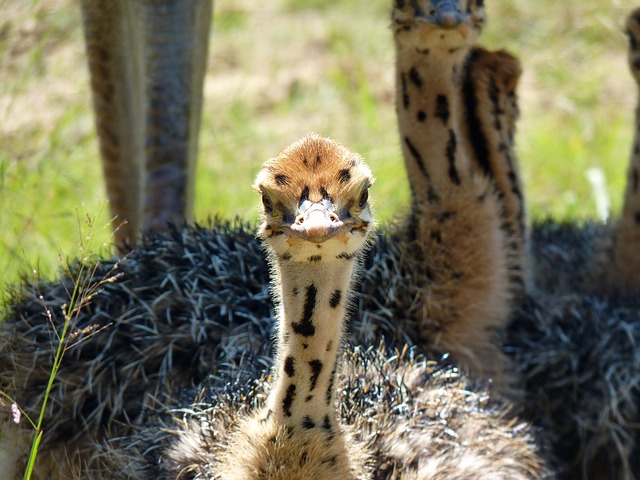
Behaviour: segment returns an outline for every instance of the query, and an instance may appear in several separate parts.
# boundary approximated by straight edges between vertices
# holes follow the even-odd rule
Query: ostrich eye
[[[362,193],[359,200],[359,208],[363,209],[368,200],[368,189],[365,189]]]
[[[273,205],[270,199],[265,195],[262,196],[262,201],[265,212],[269,214],[273,213]]]

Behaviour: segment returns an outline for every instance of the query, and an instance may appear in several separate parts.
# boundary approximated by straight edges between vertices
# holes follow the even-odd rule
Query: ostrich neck
[[[465,60],[469,51],[466,47],[451,50],[442,45],[431,48],[420,48],[417,35],[414,35],[415,42],[407,41],[402,38],[396,38],[396,93],[398,121],[405,161],[414,196],[427,195],[430,203],[438,198],[437,186],[447,182],[459,185],[462,177],[467,174],[467,157],[463,150],[464,146],[460,144],[461,118],[463,107],[460,91],[461,78]]]
[[[270,414],[275,415],[275,419],[288,427],[319,428],[331,429],[334,422],[334,380],[338,348],[340,343],[345,318],[348,295],[354,267],[354,259],[338,259],[332,262],[312,264],[291,262],[277,265],[278,295],[280,299],[279,312],[278,352],[275,369],[275,383],[267,402]]]

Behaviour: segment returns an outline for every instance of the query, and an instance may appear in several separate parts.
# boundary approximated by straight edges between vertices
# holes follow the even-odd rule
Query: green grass
[[[347,0],[333,3],[315,0],[274,0],[266,3],[246,0],[216,0],[211,42],[196,189],[195,218],[201,222],[216,214],[256,219],[256,196],[250,185],[261,163],[293,139],[310,130],[333,137],[366,157],[378,179],[375,189],[378,216],[386,222],[405,209],[408,194],[396,131],[393,101],[393,47],[388,25],[389,1]],[[95,237],[103,252],[108,252],[109,220],[95,136],[77,1],[65,0],[0,0],[0,259],[0,288],[17,281],[21,271],[51,276],[66,258],[79,256],[78,212],[92,216],[99,227]],[[619,211],[632,130],[632,116],[636,92],[626,68],[626,43],[621,27],[625,14],[633,5],[630,1],[600,0],[535,1],[493,0],[488,2],[490,21],[482,41],[490,48],[507,47],[521,58],[525,71],[520,91],[522,113],[517,141],[532,216],[593,217],[596,211],[586,171],[597,166],[605,173],[614,211]]]

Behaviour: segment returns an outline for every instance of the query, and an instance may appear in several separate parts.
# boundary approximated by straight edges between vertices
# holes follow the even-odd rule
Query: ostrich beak
[[[333,205],[328,202],[322,202],[314,203],[296,216],[295,222],[290,226],[292,234],[302,239],[315,243],[322,243],[349,229],[349,224],[340,220],[338,215],[333,211]]]
[[[462,14],[458,1],[445,0],[441,1],[435,1],[433,7],[431,14],[425,16],[425,21],[434,25],[440,28],[448,30],[455,29],[468,19],[468,15]]]

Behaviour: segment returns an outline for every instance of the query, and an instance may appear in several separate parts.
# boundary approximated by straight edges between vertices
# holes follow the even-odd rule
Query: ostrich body
[[[415,348],[396,350],[383,346],[365,347],[348,344],[338,359],[337,379],[337,427],[352,440],[339,454],[336,464],[344,463],[343,457],[362,460],[361,478],[381,480],[460,480],[472,478],[537,479],[544,470],[540,465],[532,435],[527,424],[510,415],[503,405],[489,400],[488,390],[472,386],[458,368],[417,354]],[[170,444],[163,456],[169,461],[159,469],[150,468],[150,477],[169,471],[169,478],[187,479],[214,478],[218,470],[217,457],[238,467],[245,462],[247,449],[242,450],[229,443],[250,432],[240,412],[250,409],[264,411],[264,397],[268,395],[268,378],[250,378],[244,369],[230,373],[226,379],[211,378],[199,385],[199,392],[192,405],[183,406],[178,411],[183,413],[177,425],[171,424],[166,428],[177,432],[177,437],[162,436],[163,444]],[[159,439],[158,425],[141,435],[146,447]],[[326,453],[336,451],[323,448],[317,458],[326,459]],[[304,478],[284,473],[281,478]],[[242,439],[240,443],[246,447],[249,439]],[[299,453],[286,458],[300,459]],[[251,369],[251,361],[243,367]],[[148,463],[158,465],[155,458]],[[353,478],[350,473],[341,478]],[[253,439],[263,435],[253,434]]]

